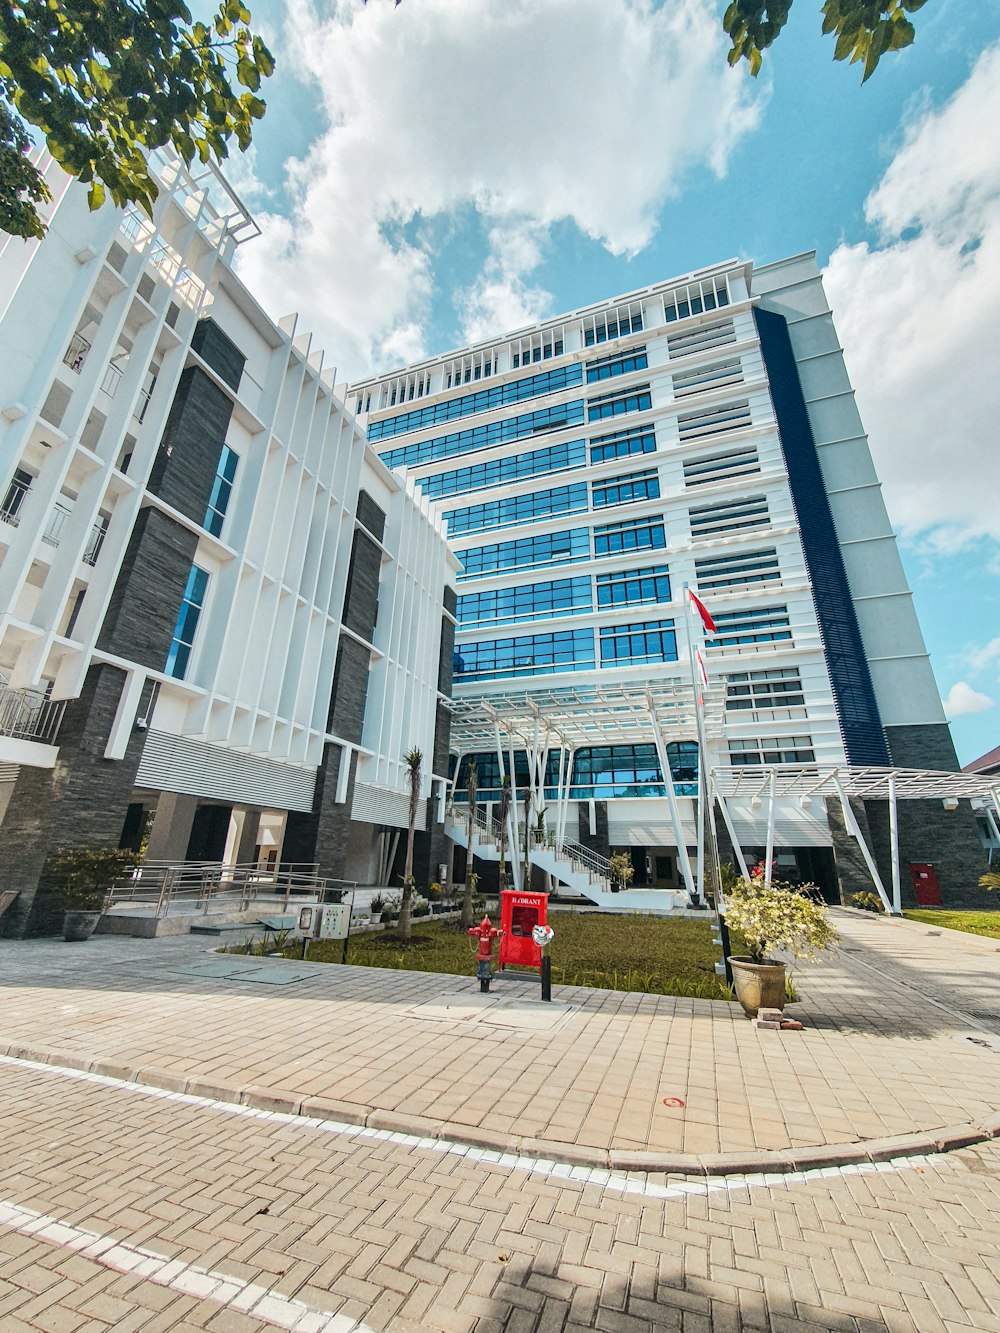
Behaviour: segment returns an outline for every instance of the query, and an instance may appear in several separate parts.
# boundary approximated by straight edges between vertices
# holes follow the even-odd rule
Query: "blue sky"
[[[962,763],[1000,743],[1000,375],[1000,7],[987,0],[931,0],[916,17],[918,40],[908,51],[886,58],[864,88],[857,68],[833,63],[831,41],[820,34],[820,0],[799,0],[759,79],[727,68],[716,0],[406,0],[398,9],[387,0],[263,0],[252,8],[280,62],[250,159],[230,165],[266,233],[240,256],[245,277],[275,317],[294,309],[348,379],[736,255],[762,262],[812,248],[818,253],[861,408]]]

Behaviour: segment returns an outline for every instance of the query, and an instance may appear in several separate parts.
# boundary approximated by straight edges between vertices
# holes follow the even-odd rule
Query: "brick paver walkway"
[[[1000,1145],[992,1144],[925,1160],[790,1176],[769,1183],[734,1180],[682,1183],[539,1163],[529,1168],[430,1146],[328,1131],[302,1118],[278,1117],[89,1081],[7,1060],[0,1065],[0,1328],[6,1333],[195,1333],[254,1333],[285,1328],[305,1333],[578,1333],[595,1328],[610,1333],[736,1333],[740,1330],[947,1333],[1000,1329]],[[119,991],[108,994],[102,1021],[117,1025]]]
[[[556,987],[554,1007],[541,1008],[530,983],[503,979],[485,1006],[472,979],[282,962],[267,965],[275,985],[247,979],[261,967],[260,960],[214,957],[193,937],[145,941],[100,936],[83,945],[0,942],[0,1049],[33,1050],[165,1086],[237,1097],[250,1088],[258,1105],[272,1095],[331,1118],[370,1118],[369,1123],[561,1156],[608,1154],[611,1165],[644,1164],[640,1155],[778,1153],[983,1123],[1000,1112],[1000,997],[996,942],[930,932],[926,926],[838,913],[846,948],[798,974],[804,1033],[759,1030],[732,1004]]]

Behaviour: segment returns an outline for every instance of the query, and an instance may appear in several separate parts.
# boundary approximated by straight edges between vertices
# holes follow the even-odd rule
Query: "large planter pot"
[[[370,914],[370,921],[372,925],[380,924],[382,920],[382,913],[372,911]]]
[[[68,911],[64,914],[63,927],[63,934],[65,941],[76,942],[87,940],[93,934],[102,915],[101,911]]]
[[[759,965],[744,957],[731,957],[729,961],[732,968],[736,997],[746,1013],[754,1018],[760,1008],[784,1009],[785,1001],[785,964],[771,960]]]

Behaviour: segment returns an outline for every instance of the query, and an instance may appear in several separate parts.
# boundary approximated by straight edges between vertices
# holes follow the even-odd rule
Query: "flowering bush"
[[[836,943],[839,937],[829,921],[826,906],[806,894],[815,891],[815,886],[805,885],[801,889],[789,883],[772,880],[770,887],[765,887],[764,868],[762,864],[753,868],[750,879],[739,878],[730,888],[727,896],[726,923],[745,939],[751,963],[763,964],[775,950],[786,950],[798,957],[810,958]]]
[[[876,893],[865,891],[852,894],[850,901],[851,905],[856,908],[874,913],[882,913],[884,909],[883,903]]]

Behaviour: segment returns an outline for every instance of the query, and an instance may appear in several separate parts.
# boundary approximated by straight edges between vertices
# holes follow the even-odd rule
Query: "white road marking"
[[[13,1202],[0,1199],[0,1226],[74,1251],[109,1269],[136,1277],[199,1299],[211,1300],[223,1307],[244,1313],[292,1333],[375,1333],[370,1327],[347,1316],[321,1311],[267,1288],[220,1272],[204,1269],[87,1229],[72,1226]]]
[[[894,1173],[926,1167],[930,1159],[927,1155],[896,1158],[886,1162],[866,1162],[788,1172],[763,1172],[721,1177],[681,1179],[662,1185],[643,1172],[630,1172],[583,1166],[475,1147],[450,1140],[437,1139],[282,1112],[269,1111],[195,1095],[169,1091],[113,1077],[20,1058],[0,1055],[0,1064],[129,1092],[163,1101],[178,1103],[242,1118],[291,1126],[307,1131],[396,1144],[430,1152],[465,1157],[469,1161],[561,1180],[600,1185],[604,1189],[654,1199],[678,1199],[690,1195],[705,1196],[762,1186],[772,1188],[807,1183],[818,1179]]]

